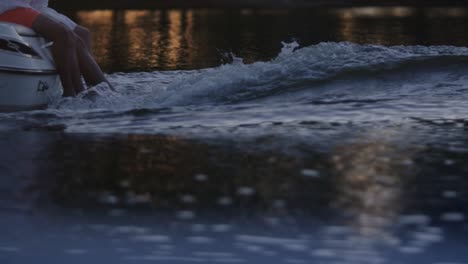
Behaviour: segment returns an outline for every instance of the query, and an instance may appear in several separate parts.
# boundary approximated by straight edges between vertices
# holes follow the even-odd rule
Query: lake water
[[[118,91],[112,92],[98,87],[77,97],[51,102],[48,110],[0,114],[0,263],[103,263],[193,263],[410,263],[457,264],[468,263],[467,242],[468,109],[466,105],[468,97],[468,8],[397,8],[374,8],[295,10],[111,10],[79,11],[68,14],[93,32],[94,53]]]

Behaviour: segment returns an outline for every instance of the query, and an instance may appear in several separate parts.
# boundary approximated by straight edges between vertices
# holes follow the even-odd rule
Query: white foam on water
[[[154,108],[181,105],[200,105],[226,101],[233,101],[247,94],[262,93],[274,90],[304,81],[317,81],[326,80],[335,76],[349,72],[374,74],[401,68],[405,63],[423,61],[419,64],[425,65],[425,60],[455,58],[468,56],[468,48],[444,46],[407,46],[387,47],[375,45],[360,45],[349,43],[322,43],[308,47],[297,49],[298,43],[284,43],[282,51],[276,58],[270,61],[245,64],[238,58],[232,63],[209,69],[189,71],[157,72],[141,73],[116,73],[108,76],[111,82],[115,84],[116,92],[107,89],[105,85],[100,85],[74,98],[65,98],[51,104],[50,108],[64,111],[69,110],[76,112],[95,110],[102,110],[121,111],[133,109]],[[466,79],[446,76],[448,80],[438,80],[441,82],[460,81],[466,84]],[[405,80],[401,80],[395,87],[405,84]]]
[[[286,43],[276,59],[246,64],[236,57],[233,63],[209,69],[186,71],[119,73],[109,75],[109,80],[114,84],[116,91],[110,90],[103,84],[72,98],[65,98],[52,102],[47,110],[0,115],[5,120],[14,120],[2,129],[17,125],[19,120],[57,129],[62,127],[66,132],[89,133],[159,133],[178,129],[189,132],[191,128],[202,128],[237,127],[243,125],[258,126],[267,123],[333,122],[340,123],[394,120],[400,122],[407,122],[413,118],[421,118],[433,120],[465,118],[468,114],[465,103],[468,98],[468,48],[445,46],[407,46],[387,47],[375,45],[360,45],[349,43],[323,43],[298,49],[298,43]]]

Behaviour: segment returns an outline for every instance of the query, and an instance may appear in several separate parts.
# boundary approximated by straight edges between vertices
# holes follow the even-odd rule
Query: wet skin
[[[53,18],[40,14],[33,24],[33,29],[45,38],[54,42],[52,49],[52,54],[54,58],[58,72],[60,76],[64,90],[64,96],[74,96],[85,90],[81,77],[82,75],[87,85],[93,86],[103,82],[107,82],[101,69],[94,59],[90,51],[90,40],[89,33],[85,28],[78,26],[75,30],[71,30],[61,23],[56,21]]]

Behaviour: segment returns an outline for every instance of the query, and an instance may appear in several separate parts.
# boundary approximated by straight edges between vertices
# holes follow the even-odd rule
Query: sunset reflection
[[[107,24],[111,22],[112,17],[114,13],[114,11],[110,10],[94,10],[92,11],[81,11],[77,12],[77,16],[80,21],[84,24],[88,25],[88,26],[96,24]]]
[[[467,12],[468,11],[464,8],[429,8],[427,12],[428,16],[431,17],[462,17],[466,16]]]
[[[338,192],[336,199],[332,204],[344,217],[352,231],[347,238],[347,242],[339,246],[335,245],[338,252],[337,256],[346,255],[346,263],[384,263],[379,247],[383,246],[393,248],[400,246],[400,239],[394,235],[394,228],[403,209],[402,193],[405,179],[402,165],[409,157],[396,149],[389,140],[378,139],[368,139],[338,148],[332,158]],[[334,241],[330,237],[324,240]]]
[[[376,44],[387,45],[394,41],[398,41],[402,42],[410,36],[405,35],[403,24],[404,20],[415,15],[415,10],[411,8],[401,7],[386,8],[376,7],[366,7],[364,8],[355,8],[339,9],[334,12],[339,18],[341,22],[341,27],[340,31],[343,40],[358,43],[365,43],[371,41]]]
[[[84,26],[91,29],[92,35],[92,39],[93,51],[96,58],[98,62],[102,67],[106,69],[110,68],[111,61],[109,60],[110,54],[111,41],[112,27],[112,19],[114,15],[114,11],[110,10],[98,10],[94,11],[81,11],[77,12],[77,18],[81,23]]]
[[[360,8],[354,8],[338,9],[336,12],[345,16],[350,17],[384,17],[388,16],[393,17],[405,17],[410,16],[414,14],[414,9],[405,7],[390,7],[392,8],[384,7],[362,7]]]
[[[192,35],[194,19],[193,11],[181,10],[119,10],[115,11],[107,10],[100,11],[81,11],[77,13],[78,22],[93,31],[93,48],[99,63],[107,70],[117,66],[121,67],[124,65],[112,65],[112,61],[118,59],[125,59],[125,63],[125,67],[133,69],[163,68],[168,69],[176,69],[184,65],[190,64],[193,57],[193,39]],[[113,52],[117,47],[121,53]]]
[[[125,21],[125,26],[128,30],[129,46],[129,58],[132,64],[137,65],[143,65],[148,64],[148,59],[150,60],[152,59],[147,57],[154,53],[147,53],[153,48],[151,40],[152,31],[144,30],[146,29],[140,25],[142,24],[151,23],[151,12],[147,10],[143,11],[129,11],[124,11]]]
[[[180,10],[173,10],[169,12],[168,16],[169,20],[169,32],[168,59],[172,64],[176,64],[179,59],[180,54],[179,50],[181,46],[181,38],[182,40],[181,32],[182,22],[181,24],[182,15]]]
[[[261,10],[245,9],[224,11],[215,9],[129,10],[113,10],[79,11],[70,16],[76,17],[78,23],[90,29],[93,34],[93,49],[99,63],[106,72],[129,71],[176,70],[207,68],[219,66],[222,60],[222,54],[232,51],[237,57],[242,57],[244,62],[250,63],[262,60],[271,60],[277,56],[281,48],[281,42],[295,40],[304,46],[326,41],[337,42],[344,41],[362,44],[401,45],[414,45],[429,42],[442,45],[449,43],[464,46],[466,41],[464,23],[454,20],[463,20],[467,12],[465,8],[420,8],[398,7],[360,7],[356,8],[320,9],[314,10]],[[428,35],[428,31],[449,32],[449,34]],[[254,23],[255,27],[247,26]]]
[[[375,141],[359,143],[354,144],[340,148],[332,158],[335,170],[340,194],[335,202],[335,206],[345,210],[347,215],[351,216],[352,224],[358,228],[361,234],[368,236],[373,236],[386,233],[384,231],[390,224],[394,222],[394,218],[399,214],[400,206],[402,173],[400,167],[404,156],[393,147],[388,142],[375,140]]]

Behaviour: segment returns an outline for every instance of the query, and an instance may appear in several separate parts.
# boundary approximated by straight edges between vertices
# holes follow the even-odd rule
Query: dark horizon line
[[[161,0],[157,1],[143,0],[81,0],[77,2],[68,2],[57,0],[51,0],[51,5],[56,8],[63,10],[90,9],[166,9],[175,8],[179,9],[202,8],[282,8],[287,8],[292,9],[296,8],[341,7],[357,7],[374,6],[385,7],[396,6],[419,7],[446,7],[463,6],[468,7],[467,1],[463,0],[376,0],[282,0],[195,0],[188,2],[185,0]]]

